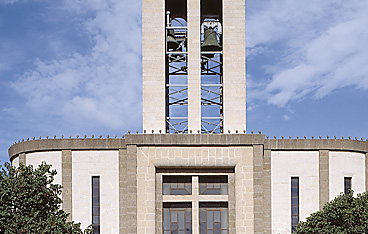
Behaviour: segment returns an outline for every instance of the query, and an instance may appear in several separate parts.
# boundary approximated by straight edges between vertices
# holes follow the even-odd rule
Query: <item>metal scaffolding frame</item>
[[[202,133],[223,133],[223,60],[222,51],[212,52],[203,52],[202,50],[201,55],[201,106],[214,106],[216,110],[215,113],[207,113],[202,110],[201,125],[201,129]]]
[[[166,108],[166,133],[188,133],[188,52],[187,48],[188,32],[188,28],[182,24],[181,26],[172,26],[170,20],[170,12],[167,12],[167,23],[165,32],[166,44],[165,42],[166,64],[165,80]],[[222,51],[201,51],[201,62],[199,65],[201,69],[201,133],[223,133],[223,58]],[[204,40],[205,27],[210,28],[216,28],[217,40],[221,41],[221,24],[216,20],[204,21],[201,27],[201,41]]]
[[[188,132],[188,118],[187,114],[188,110],[188,55],[186,46],[187,36],[187,26],[166,26],[166,41],[168,37],[168,30],[174,30],[175,38],[179,44],[178,50],[169,50],[166,42],[166,113],[166,133],[183,133]],[[186,112],[186,117],[184,113]]]

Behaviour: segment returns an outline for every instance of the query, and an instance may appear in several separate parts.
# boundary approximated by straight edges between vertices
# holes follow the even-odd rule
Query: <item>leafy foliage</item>
[[[62,186],[53,183],[56,170],[50,170],[51,166],[44,163],[34,170],[32,165],[26,166],[20,163],[19,167],[14,167],[6,162],[3,168],[0,164],[0,233],[8,234],[19,233],[25,234],[32,233],[51,233],[89,234],[93,233],[93,229],[89,226],[85,231],[81,230],[79,223],[69,222],[67,220],[68,214],[61,210],[61,205],[62,201],[60,198]]]
[[[340,233],[351,234],[368,233],[368,194],[367,192],[359,194],[354,198],[352,190],[349,194],[337,196],[335,199],[325,204],[322,210],[311,214],[306,220],[306,222],[300,222],[298,225],[295,233],[300,234],[311,234],[315,233],[334,234]]]

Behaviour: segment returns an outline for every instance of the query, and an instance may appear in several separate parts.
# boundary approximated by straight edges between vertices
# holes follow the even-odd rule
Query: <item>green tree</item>
[[[0,233],[7,234],[20,233],[24,234],[33,233],[51,233],[90,234],[94,232],[90,225],[84,232],[80,227],[80,223],[68,222],[67,220],[68,214],[61,210],[61,205],[62,201],[60,198],[62,186],[53,183],[56,170],[51,170],[51,165],[43,163],[34,170],[32,165],[26,166],[22,164],[17,167],[12,166],[6,162],[3,168],[0,164]]]
[[[311,234],[315,233],[334,234],[342,233],[347,234],[351,234],[368,233],[368,194],[367,192],[359,194],[355,197],[353,195],[353,190],[348,194],[344,195],[342,194],[338,196],[333,200],[325,204],[322,210],[314,213],[307,218],[305,222],[300,222],[298,225],[295,233],[300,234]]]

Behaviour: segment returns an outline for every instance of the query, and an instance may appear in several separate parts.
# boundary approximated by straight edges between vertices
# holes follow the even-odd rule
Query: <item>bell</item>
[[[202,51],[221,51],[221,47],[218,42],[217,40],[217,36],[215,31],[213,28],[209,28],[205,31],[204,40],[202,46],[201,45]]]
[[[171,49],[175,51],[179,47],[179,43],[175,38],[175,34],[174,29],[168,29],[167,36],[167,48],[170,50]]]

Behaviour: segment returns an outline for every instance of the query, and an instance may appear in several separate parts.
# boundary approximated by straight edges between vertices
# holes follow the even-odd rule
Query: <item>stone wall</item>
[[[230,233],[272,233],[278,231],[287,234],[290,230],[289,216],[290,202],[290,176],[300,176],[300,200],[301,220],[320,208],[329,200],[343,191],[343,177],[352,177],[353,189],[357,192],[365,192],[367,181],[367,159],[368,149],[366,141],[344,139],[265,139],[264,134],[127,134],[124,139],[113,138],[61,139],[47,139],[21,142],[13,145],[9,150],[9,156],[15,166],[20,163],[38,165],[42,160],[52,164],[59,174],[56,181],[64,185],[63,200],[63,210],[73,213],[70,218],[85,225],[91,223],[91,190],[91,176],[100,174],[103,193],[101,199],[101,228],[107,232],[132,233],[154,233],[160,230],[162,210],[159,204],[163,202],[160,188],[157,184],[160,177],[156,170],[195,174],[202,173],[215,174],[224,169],[231,179],[233,198],[228,197],[229,205]]]

